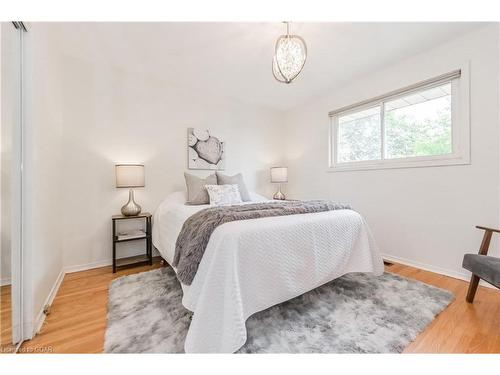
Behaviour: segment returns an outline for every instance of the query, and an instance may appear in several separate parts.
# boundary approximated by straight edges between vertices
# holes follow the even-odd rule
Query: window
[[[356,105],[331,112],[331,144],[330,169],[337,170],[368,169],[459,164],[469,163],[468,110],[468,86],[462,82],[463,73],[459,70]]]
[[[368,160],[375,160],[380,159],[381,131],[380,133],[381,125],[380,107],[379,106],[338,117],[338,149],[337,158],[339,162],[344,162]]]

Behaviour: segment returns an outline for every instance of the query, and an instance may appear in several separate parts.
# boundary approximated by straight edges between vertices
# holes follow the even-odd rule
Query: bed
[[[371,272],[380,275],[383,271],[383,261],[367,225],[360,214],[352,210],[338,210],[306,214],[263,218],[230,222],[219,226],[212,234],[191,285],[182,284],[184,307],[193,312],[192,321],[185,342],[185,353],[233,353],[246,343],[247,336],[245,322],[252,314],[300,295],[350,272]],[[155,211],[153,221],[153,244],[167,262],[173,264],[176,240],[186,219],[209,205],[190,206],[185,204],[186,196],[184,192],[177,192],[168,196]],[[262,196],[252,193],[252,202],[267,201]]]

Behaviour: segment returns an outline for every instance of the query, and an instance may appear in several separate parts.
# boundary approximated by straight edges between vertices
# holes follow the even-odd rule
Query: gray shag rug
[[[356,273],[346,275],[298,297],[252,315],[247,321],[247,343],[238,351],[242,353],[400,353],[454,298],[450,292],[388,273],[376,277],[369,274]],[[189,326],[191,313],[182,306],[182,290],[173,270],[169,266],[116,279],[111,283],[109,293],[107,325],[104,349],[105,353],[181,353]]]

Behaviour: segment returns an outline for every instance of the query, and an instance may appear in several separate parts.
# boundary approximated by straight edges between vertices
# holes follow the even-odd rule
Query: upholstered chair
[[[481,229],[485,231],[478,255],[476,254],[466,254],[464,255],[462,267],[472,272],[472,275],[466,299],[467,302],[472,303],[474,299],[480,278],[500,289],[500,258],[493,257],[487,255],[491,239],[493,232],[500,233],[500,230],[480,226],[476,226],[476,228]]]

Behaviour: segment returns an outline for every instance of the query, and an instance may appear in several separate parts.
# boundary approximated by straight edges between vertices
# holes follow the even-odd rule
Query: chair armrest
[[[493,232],[500,233],[500,230],[492,228],[480,226],[476,226],[476,228],[481,229],[485,231],[484,234],[480,248],[478,254],[481,255],[487,255],[489,248],[490,243]]]
[[[500,233],[500,229],[491,228],[482,226],[476,226],[476,228],[481,229],[486,231],[497,232],[495,233]]]

